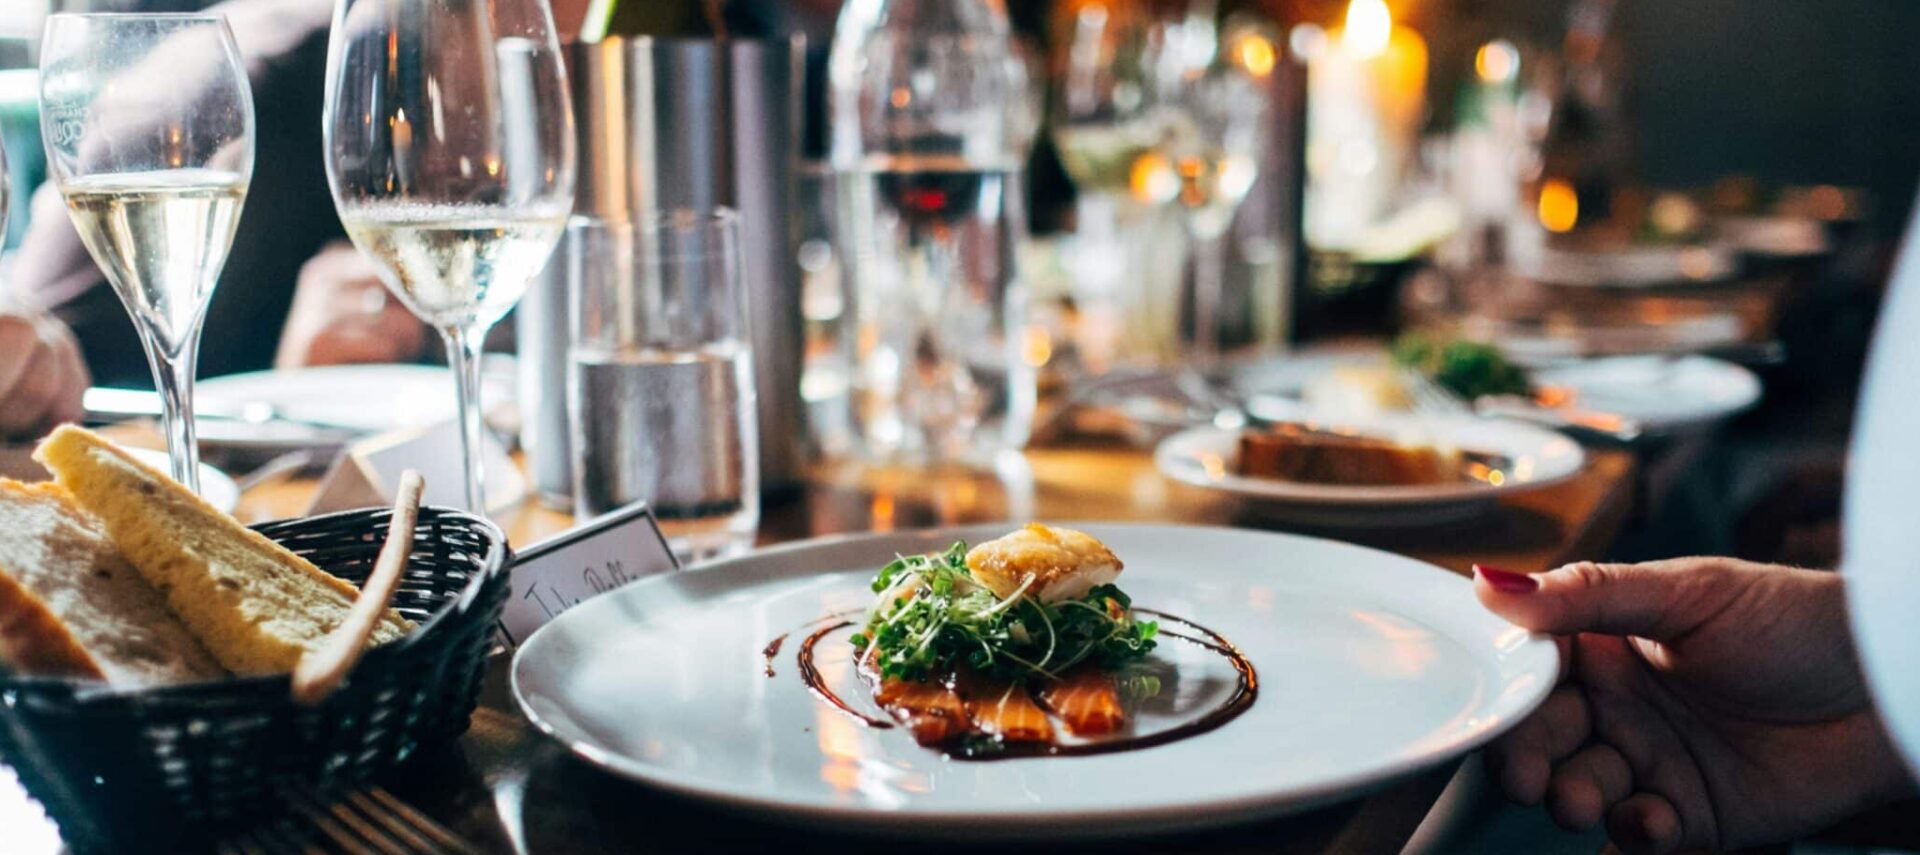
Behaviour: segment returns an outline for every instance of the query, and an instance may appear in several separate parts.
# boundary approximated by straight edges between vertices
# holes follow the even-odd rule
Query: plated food
[[[1325,425],[1311,421],[1287,422],[1264,434],[1208,427],[1190,429],[1171,436],[1155,449],[1155,464],[1161,473],[1179,482],[1248,500],[1252,510],[1269,519],[1326,528],[1364,528],[1455,523],[1486,512],[1500,495],[1549,486],[1578,475],[1587,457],[1577,442],[1554,431],[1524,423],[1467,416],[1447,418],[1384,414]],[[1310,416],[1312,412],[1298,405],[1288,415]],[[1347,439],[1330,439],[1320,434],[1330,430]]]
[[[1467,751],[1525,714],[1552,687],[1557,664],[1550,639],[1528,637],[1479,606],[1466,579],[1415,560],[1328,540],[1241,529],[1089,522],[1048,524],[1096,539],[1125,566],[1111,581],[1131,599],[1133,620],[1157,624],[1154,648],[1116,671],[1157,677],[1159,690],[1146,698],[1119,691],[1125,721],[1114,735],[1082,739],[1038,699],[1062,751],[1027,742],[972,758],[921,745],[908,727],[872,699],[874,687],[851,636],[866,625],[877,571],[904,556],[945,556],[958,541],[978,549],[1014,528],[1005,522],[947,529],[826,538],[767,549],[690,572],[653,576],[579,604],[530,636],[517,651],[511,671],[514,696],[535,726],[599,769],[710,804],[812,826],[1019,843],[1194,827],[1285,813],[1345,798]],[[1229,702],[1243,685],[1232,658],[1201,642],[1220,643],[1181,616],[1223,637],[1258,671],[1258,697],[1224,725],[1198,734],[1183,730]],[[812,681],[798,679],[802,648],[815,634]],[[852,714],[815,693],[811,681],[847,702]]]
[[[1501,349],[1495,345],[1461,338],[1444,338],[1409,332],[1398,338],[1390,349],[1391,360],[1398,368],[1416,372],[1466,400],[1495,395],[1529,395],[1533,390],[1533,384],[1526,370],[1508,360]]]
[[[1157,644],[1161,623],[1137,617],[1130,598],[1114,584],[1125,565],[1102,542],[1083,532],[1036,523],[971,548],[962,540],[942,552],[897,557],[871,582],[876,599],[848,640],[874,703],[922,744],[963,760],[1121,750],[1141,744],[1140,734],[1130,733],[1129,705],[1159,694],[1160,675],[1140,666]],[[1253,667],[1229,644],[1210,631],[1205,638],[1169,632],[1168,637],[1207,647],[1232,660],[1242,683],[1224,704],[1177,730],[1179,737],[1219,727],[1250,705],[1257,692]],[[881,725],[821,681],[814,660],[820,639],[852,623],[845,620],[815,631],[800,648],[801,675],[822,699],[866,724]]]
[[[26,485],[0,478],[0,663],[26,674],[101,679],[130,688],[244,675],[285,672],[345,616],[358,590],[271,540],[244,527],[121,448],[84,429],[63,426],[43,443],[35,455],[56,477],[52,484]],[[390,609],[374,635],[377,642],[396,640],[414,627],[410,621]]]
[[[1408,412],[1416,409],[1417,392],[1413,384],[1430,383],[1468,403],[1483,397],[1512,396],[1530,398],[1537,392],[1529,372],[1509,360],[1498,346],[1464,339],[1409,332],[1392,343],[1385,360],[1360,358],[1326,361],[1301,380],[1298,392],[1301,400],[1325,414],[1349,417]]]
[[[1333,431],[1297,423],[1284,423],[1263,429],[1250,429],[1240,433],[1234,469],[1242,475],[1316,484],[1370,486],[1402,486],[1441,484],[1471,479],[1459,449],[1439,447],[1428,443],[1407,443],[1383,437]]]

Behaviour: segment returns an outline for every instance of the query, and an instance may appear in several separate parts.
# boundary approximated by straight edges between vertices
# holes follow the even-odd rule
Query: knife
[[[254,425],[277,423],[299,426],[327,435],[361,435],[369,432],[365,427],[290,415],[268,402],[249,402],[236,405],[224,402],[196,402],[195,420],[213,420],[237,422]],[[164,413],[159,393],[144,390],[90,386],[83,394],[83,406],[87,420],[93,422],[110,422],[138,418],[158,418]]]

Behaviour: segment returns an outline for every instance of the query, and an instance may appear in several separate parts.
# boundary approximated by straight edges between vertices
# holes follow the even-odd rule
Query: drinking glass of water
[[[567,366],[576,512],[585,518],[638,501],[648,501],[671,545],[683,559],[699,560],[742,552],[752,544],[759,518],[756,401],[741,265],[738,216],[725,209],[711,213],[676,210],[632,224],[574,217],[564,260],[571,293],[572,342]]]

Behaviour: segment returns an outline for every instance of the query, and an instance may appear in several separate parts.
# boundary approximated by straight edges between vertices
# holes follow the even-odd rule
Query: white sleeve
[[[1865,376],[1852,444],[1844,513],[1844,567],[1853,632],[1876,704],[1912,769],[1920,770],[1920,215],[1916,217],[1908,233],[1883,306]]]

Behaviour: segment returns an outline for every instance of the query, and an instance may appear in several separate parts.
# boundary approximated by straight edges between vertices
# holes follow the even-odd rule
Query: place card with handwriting
[[[507,643],[516,646],[534,631],[570,607],[641,578],[680,568],[647,503],[637,502],[594,519],[547,540],[518,551],[511,575],[511,591],[500,620]]]

